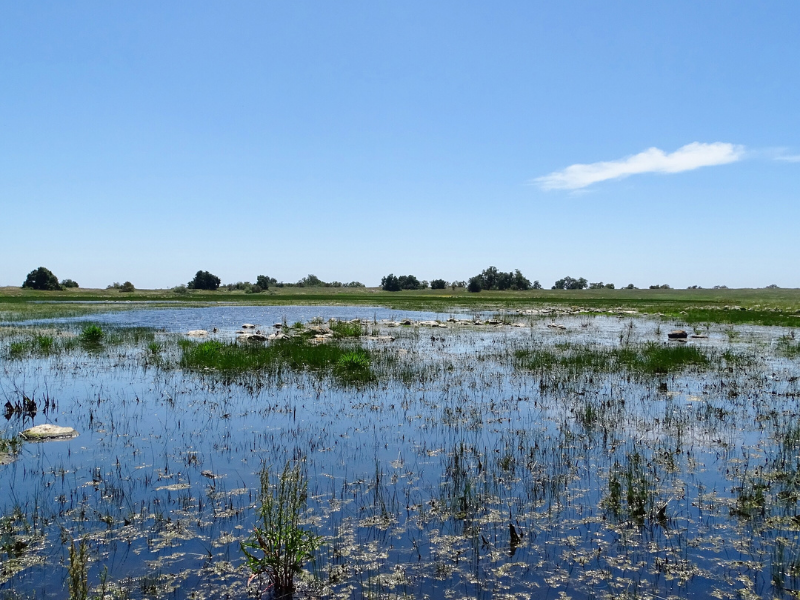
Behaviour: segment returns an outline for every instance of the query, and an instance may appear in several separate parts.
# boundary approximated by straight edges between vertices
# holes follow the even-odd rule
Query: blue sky
[[[492,264],[503,270],[517,269],[548,286],[565,275],[643,287],[650,284],[800,287],[800,201],[800,2],[458,2],[54,2],[0,3],[0,285],[20,285],[28,271],[42,265],[89,288],[129,279],[138,287],[165,287],[188,281],[197,269],[211,270],[225,281],[254,280],[259,273],[294,282],[310,272],[325,280],[358,280],[373,286],[387,273],[463,280]]]

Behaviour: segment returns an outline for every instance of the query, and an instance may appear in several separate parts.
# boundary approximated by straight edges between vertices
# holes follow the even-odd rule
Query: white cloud
[[[740,160],[744,153],[744,146],[718,142],[708,144],[695,142],[684,146],[669,154],[654,147],[637,154],[618,160],[584,164],[576,164],[533,180],[545,190],[560,189],[574,190],[584,188],[592,184],[603,181],[622,178],[635,174],[646,173],[676,173],[696,169],[700,167],[726,164]]]
[[[788,162],[800,162],[800,155],[791,155],[789,156],[779,156],[775,158],[778,160]]]

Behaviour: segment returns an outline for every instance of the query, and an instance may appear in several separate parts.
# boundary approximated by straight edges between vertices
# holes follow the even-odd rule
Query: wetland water
[[[303,525],[325,540],[297,578],[297,596],[355,598],[670,598],[791,598],[800,588],[800,439],[797,343],[785,328],[708,326],[684,344],[665,340],[676,324],[634,316],[571,314],[500,316],[501,324],[473,324],[471,315],[439,328],[417,323],[450,316],[375,308],[238,306],[163,310],[137,310],[73,319],[19,323],[0,329],[0,403],[11,403],[2,437],[9,439],[33,424],[51,423],[74,427],[81,435],[71,440],[23,444],[13,461],[0,467],[0,593],[10,597],[67,598],[70,541],[86,539],[89,593],[116,598],[240,598],[258,596],[258,581],[250,582],[240,545],[256,523],[260,469],[299,460],[308,476],[308,502]],[[243,322],[272,333],[274,323],[308,323],[316,318],[363,319],[363,336],[324,341],[362,349],[370,355],[370,380],[354,383],[329,370],[295,366],[233,372],[189,365],[184,356],[198,343],[182,335],[189,330],[218,328],[205,339],[233,343]],[[80,343],[86,320],[106,331],[102,343]],[[24,397],[36,404],[35,414],[25,408]]]

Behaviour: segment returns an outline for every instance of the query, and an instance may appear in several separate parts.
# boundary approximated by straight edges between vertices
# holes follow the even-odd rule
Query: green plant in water
[[[321,538],[300,526],[307,502],[307,478],[298,462],[288,462],[275,482],[270,475],[269,469],[264,467],[261,472],[260,506],[257,523],[251,536],[240,545],[254,577],[266,576],[274,587],[278,595],[289,593],[294,589],[294,578],[302,569],[303,564],[312,557],[320,542]]]
[[[84,327],[80,336],[81,341],[88,344],[99,344],[102,340],[105,334],[100,326],[92,324]]]
[[[71,542],[69,553],[68,582],[70,600],[86,600],[88,596],[88,569],[87,542],[86,538],[82,538],[77,548],[74,541]]]
[[[336,366],[336,374],[342,379],[352,382],[364,382],[372,380],[374,377],[370,367],[371,363],[369,355],[363,350],[359,349],[346,352],[339,357]]]
[[[340,337],[360,337],[362,334],[362,328],[360,323],[354,323],[339,321],[330,324],[330,330]]]

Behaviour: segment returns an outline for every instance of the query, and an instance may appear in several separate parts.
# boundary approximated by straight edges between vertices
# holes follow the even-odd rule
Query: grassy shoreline
[[[433,290],[386,292],[376,288],[275,288],[261,294],[249,294],[239,291],[191,291],[186,294],[177,294],[169,290],[141,290],[131,293],[99,289],[71,289],[54,292],[33,291],[14,287],[0,288],[0,321],[16,321],[39,318],[75,316],[113,310],[130,310],[143,306],[182,306],[223,304],[265,306],[305,305],[382,306],[399,310],[417,310],[437,312],[500,311],[551,308],[560,309],[585,309],[601,311],[634,310],[641,313],[681,319],[689,323],[716,323],[800,326],[800,289],[650,290],[573,290],[485,291],[473,294],[462,290]]]

